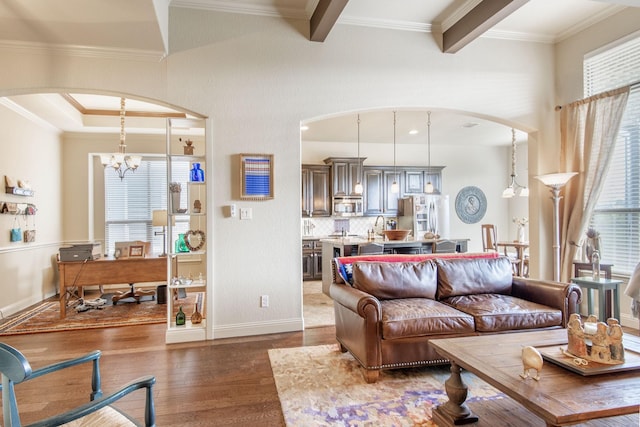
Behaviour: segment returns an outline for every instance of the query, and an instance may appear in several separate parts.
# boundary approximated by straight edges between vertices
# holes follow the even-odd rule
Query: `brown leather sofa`
[[[346,258],[336,258],[332,260],[334,280],[330,287],[330,295],[334,302],[337,339],[343,352],[349,351],[363,368],[366,381],[370,383],[377,381],[380,370],[448,363],[429,346],[429,339],[486,334],[496,334],[537,329],[549,329],[566,327],[570,314],[575,312],[581,297],[581,290],[577,285],[513,277],[510,259],[505,257],[491,258],[440,258],[406,261],[396,255],[392,259],[381,254],[378,259],[367,256],[368,261],[351,261],[352,277],[345,272]]]

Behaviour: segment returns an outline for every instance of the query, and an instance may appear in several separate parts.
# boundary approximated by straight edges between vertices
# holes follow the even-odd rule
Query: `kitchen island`
[[[324,294],[329,295],[329,289],[332,279],[331,260],[336,257],[349,256],[354,256],[358,254],[358,245],[369,243],[377,243],[382,244],[384,253],[392,254],[397,253],[413,253],[417,254],[426,253],[432,253],[433,249],[433,244],[437,242],[437,239],[426,239],[422,238],[416,239],[410,237],[404,240],[399,240],[389,241],[382,237],[379,237],[373,240],[358,236],[351,236],[347,237],[331,237],[318,240],[322,246],[322,289]],[[470,239],[446,239],[457,241],[457,252],[462,253],[467,251],[467,244]]]

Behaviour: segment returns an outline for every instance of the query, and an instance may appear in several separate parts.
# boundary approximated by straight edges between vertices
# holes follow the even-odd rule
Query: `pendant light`
[[[391,186],[391,193],[395,194],[399,193],[399,186],[397,181],[396,160],[396,111],[394,111],[393,133],[393,137],[394,159],[394,180]]]
[[[363,194],[363,187],[361,179],[362,177],[362,162],[360,158],[360,116],[358,113],[357,118],[357,150],[358,172],[358,178],[353,191],[357,194]]]
[[[429,181],[425,185],[424,191],[429,194],[434,192],[434,187],[430,179],[431,173],[431,117],[431,113],[429,110],[428,115],[427,129],[428,143],[428,168],[427,172]]]
[[[512,171],[510,176],[511,180],[509,186],[503,191],[502,196],[504,198],[510,198],[514,197],[517,191],[520,190],[519,194],[521,198],[522,197],[529,197],[529,189],[525,186],[518,184],[516,180],[517,175],[516,170],[516,144],[515,129],[512,128]]]
[[[142,156],[134,156],[126,155],[126,148],[125,139],[126,135],[125,130],[125,98],[121,98],[120,107],[120,143],[118,147],[118,152],[110,155],[101,155],[101,162],[105,169],[109,167],[113,168],[122,181],[127,171],[135,171],[140,165],[142,160]]]

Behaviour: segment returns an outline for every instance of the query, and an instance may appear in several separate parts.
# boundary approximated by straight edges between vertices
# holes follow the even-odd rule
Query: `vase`
[[[180,210],[180,206],[181,192],[171,192],[171,197],[172,209],[174,213],[178,213]]]
[[[191,323],[194,324],[199,324],[201,323],[203,319],[202,315],[199,311],[198,309],[198,305],[196,303],[195,308],[195,310],[191,317]]]
[[[179,234],[177,239],[175,243],[175,252],[178,253],[189,252],[189,249],[185,241],[185,234]]]
[[[525,234],[525,227],[523,226],[518,226],[518,242],[522,242],[521,243],[526,241]]]
[[[185,325],[186,321],[186,316],[182,309],[182,305],[181,307],[180,305],[178,313],[176,315],[176,326],[180,326]]]
[[[200,163],[193,163],[192,168],[190,172],[190,178],[191,182],[204,182],[204,172],[200,167]]]

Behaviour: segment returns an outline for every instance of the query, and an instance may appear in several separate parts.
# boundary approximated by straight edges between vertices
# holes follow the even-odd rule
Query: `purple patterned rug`
[[[287,426],[436,426],[431,420],[431,411],[439,404],[448,401],[444,390],[444,382],[449,376],[449,368],[445,366],[383,371],[375,384],[367,384],[357,363],[349,353],[340,353],[337,344],[319,346],[269,350],[269,355],[279,397]],[[504,395],[468,372],[463,372],[463,377],[470,390],[467,402],[502,399]]]

